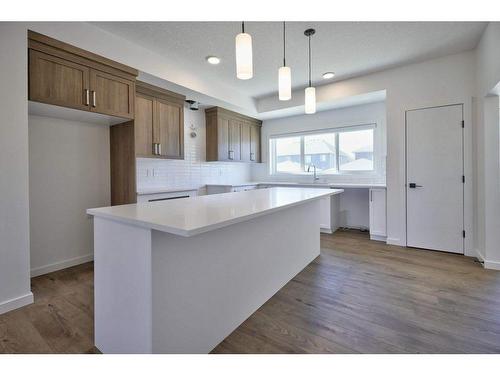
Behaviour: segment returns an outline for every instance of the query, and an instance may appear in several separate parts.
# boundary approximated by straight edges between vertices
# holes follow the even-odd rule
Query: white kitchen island
[[[294,188],[277,187],[273,188],[164,201],[91,209],[86,212],[94,217],[95,321],[95,346],[104,353],[208,353],[266,301],[320,254],[320,200],[328,196],[342,193],[341,189]]]

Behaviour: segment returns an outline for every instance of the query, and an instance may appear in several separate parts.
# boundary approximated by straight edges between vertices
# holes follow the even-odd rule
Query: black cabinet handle
[[[409,188],[413,188],[411,189],[415,188],[424,187],[421,185],[419,185],[415,183],[409,183]]]

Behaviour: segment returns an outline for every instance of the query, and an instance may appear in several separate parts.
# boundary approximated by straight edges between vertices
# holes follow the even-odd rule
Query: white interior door
[[[429,108],[407,111],[406,116],[407,176],[406,186],[407,196],[407,246],[445,251],[456,253],[463,253],[463,194],[464,188],[463,179],[463,133],[462,122],[463,118],[462,105],[452,105],[440,107]]]

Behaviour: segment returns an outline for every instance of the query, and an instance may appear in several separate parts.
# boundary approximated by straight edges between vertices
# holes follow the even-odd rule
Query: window
[[[297,174],[306,173],[309,165],[316,166],[317,173],[326,175],[344,173],[374,172],[374,134],[375,124],[365,125],[319,131],[290,134],[270,137],[270,166],[272,174]]]
[[[300,137],[286,137],[282,138],[275,139],[275,148],[276,172],[281,173],[299,173],[301,170],[301,141]]]

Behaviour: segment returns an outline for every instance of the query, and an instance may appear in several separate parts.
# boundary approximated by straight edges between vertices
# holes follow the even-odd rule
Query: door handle
[[[419,185],[415,183],[409,183],[409,188],[413,188],[411,189],[422,187],[424,186],[420,185]]]
[[[96,92],[94,91],[92,91],[92,107],[94,107],[95,109],[96,105]]]
[[[90,103],[90,98],[89,93],[90,95],[89,89],[85,89],[84,92],[85,90],[85,104],[87,107]]]

